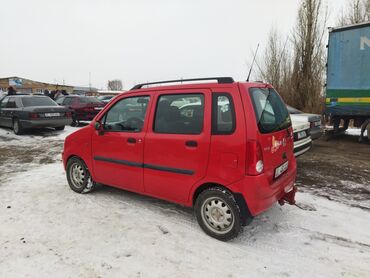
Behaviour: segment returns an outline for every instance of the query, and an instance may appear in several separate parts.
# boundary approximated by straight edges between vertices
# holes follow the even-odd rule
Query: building
[[[12,77],[0,78],[0,91],[4,91],[6,92],[8,87],[10,86],[14,87],[14,88],[17,92],[29,94],[34,94],[43,93],[45,89],[46,90],[50,91],[57,90],[64,90],[68,92],[68,93],[72,93],[73,91],[73,86],[62,85],[58,84],[46,83],[32,80],[24,78],[14,76]]]

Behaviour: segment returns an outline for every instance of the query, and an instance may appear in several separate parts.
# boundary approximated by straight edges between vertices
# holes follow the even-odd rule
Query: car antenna
[[[249,72],[248,76],[246,81],[249,82],[250,74],[251,76],[251,71],[252,71],[255,60],[259,47],[259,42],[256,49],[256,50],[254,54],[253,62],[252,62]]]

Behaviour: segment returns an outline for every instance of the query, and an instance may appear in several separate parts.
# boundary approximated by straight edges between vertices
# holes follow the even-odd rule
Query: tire
[[[201,192],[195,203],[195,212],[198,223],[205,233],[212,237],[222,241],[227,241],[236,237],[240,232],[242,228],[241,223],[241,213],[236,201],[231,193],[223,188],[219,187],[212,187]]]
[[[370,122],[367,126],[367,136],[370,142]]]
[[[96,184],[95,183],[91,178],[89,171],[85,163],[80,159],[76,157],[73,157],[68,160],[66,170],[67,177],[68,183],[71,189],[76,192],[79,193],[88,193],[94,190]]]
[[[65,128],[65,126],[61,126],[59,127],[55,127],[55,130],[60,131],[64,130]]]
[[[21,123],[18,118],[14,118],[13,121],[13,130],[16,135],[22,135],[24,133],[24,129],[21,124]]]

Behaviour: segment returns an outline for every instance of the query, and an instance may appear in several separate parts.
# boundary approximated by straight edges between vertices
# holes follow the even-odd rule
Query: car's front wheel
[[[195,211],[197,220],[201,228],[209,235],[215,238],[223,241],[227,241],[237,236],[241,230],[240,210],[232,194],[224,188],[218,187],[212,187],[201,192],[195,203]]]
[[[21,123],[18,118],[14,118],[13,121],[13,130],[16,135],[22,135],[24,132],[24,128],[23,128]]]
[[[70,188],[74,191],[78,193],[87,193],[92,191],[95,187],[95,183],[92,179],[90,175],[89,171],[85,163],[80,159],[76,157],[73,157],[68,160],[66,170],[67,174],[67,178]]]

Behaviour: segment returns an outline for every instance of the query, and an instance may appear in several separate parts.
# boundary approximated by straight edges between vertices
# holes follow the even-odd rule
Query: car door
[[[150,97],[147,95],[139,95],[135,94],[134,96],[129,96],[119,99],[98,120],[101,124],[101,129],[93,131],[92,138],[93,171],[97,182],[125,189],[129,189],[135,191],[143,191],[143,144],[147,121],[147,112],[150,102]]]
[[[15,110],[17,106],[16,103],[16,98],[14,97],[8,97],[8,99],[6,103],[4,103],[4,108],[1,109],[1,111],[2,125],[8,127],[12,127],[12,122]]]
[[[0,105],[0,126],[7,126],[6,123],[7,118],[6,118],[5,114],[6,110],[5,109],[7,105],[9,98],[10,97],[5,97],[1,100]]]
[[[191,187],[205,176],[207,167],[210,141],[211,93],[209,90],[195,89],[197,90],[181,90],[159,91],[156,94],[156,104],[154,110],[154,105],[151,113],[150,122],[150,126],[145,138],[144,151],[144,180],[145,192],[150,195],[169,200],[181,203],[187,201]]]

